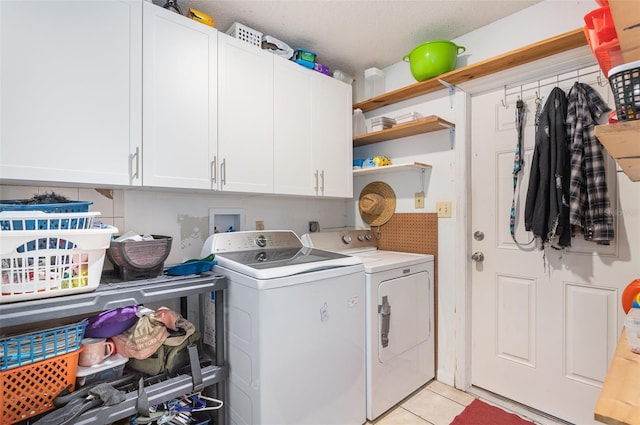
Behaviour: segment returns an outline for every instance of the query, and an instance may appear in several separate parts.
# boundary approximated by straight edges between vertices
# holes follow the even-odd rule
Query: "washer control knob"
[[[344,244],[348,244],[351,243],[352,239],[350,235],[343,235],[342,237],[342,241]]]
[[[260,247],[265,247],[267,243],[267,239],[264,235],[260,235],[256,238],[255,243]]]

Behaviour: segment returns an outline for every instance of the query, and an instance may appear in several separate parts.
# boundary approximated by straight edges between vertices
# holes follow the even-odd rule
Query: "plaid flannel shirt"
[[[583,83],[575,83],[568,94],[568,107],[566,123],[571,153],[571,168],[569,198],[570,202],[570,209],[569,216],[571,225],[579,227],[582,231],[586,240],[590,240],[602,244],[608,244],[614,237],[614,226],[607,189],[604,159],[599,141],[595,136],[595,125],[599,116],[610,110],[596,91],[588,85]]]

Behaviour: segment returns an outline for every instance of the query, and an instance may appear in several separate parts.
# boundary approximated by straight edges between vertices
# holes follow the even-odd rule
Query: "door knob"
[[[482,252],[478,251],[476,252],[474,252],[471,257],[472,260],[478,262],[482,262],[484,259],[484,255]]]

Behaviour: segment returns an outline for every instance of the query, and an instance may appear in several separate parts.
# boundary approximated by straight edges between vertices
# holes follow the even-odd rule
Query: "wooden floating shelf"
[[[395,139],[436,131],[455,128],[456,125],[437,116],[429,116],[424,118],[411,122],[394,126],[394,127],[358,136],[353,139],[353,146],[356,147],[380,142]]]
[[[640,120],[628,121],[613,124],[595,126],[596,135],[600,141],[631,181],[640,181]]]
[[[638,384],[637,377],[640,373],[640,355],[631,351],[628,345],[626,334],[626,330],[623,330],[619,340],[611,362],[594,411],[594,419],[605,424],[616,425],[630,425],[637,424],[640,417],[640,400],[638,396]]]
[[[443,89],[445,85],[440,81],[453,85],[459,84],[544,58],[587,45],[587,41],[583,29],[579,28],[575,30],[535,43],[526,46],[492,58],[459,68],[431,79],[415,83],[410,85],[352,105],[354,109],[358,108],[365,112]]]
[[[376,167],[367,167],[353,170],[354,177],[357,176],[385,173],[389,173],[403,171],[419,170],[423,170],[432,168],[431,165],[418,162],[412,162],[414,163],[402,164],[395,164],[386,166]]]

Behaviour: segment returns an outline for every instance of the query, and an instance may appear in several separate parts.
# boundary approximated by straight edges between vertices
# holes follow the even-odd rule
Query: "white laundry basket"
[[[106,250],[109,246],[112,235],[118,232],[117,228],[110,226],[103,228],[52,230],[8,230],[0,231],[0,303],[38,299],[92,291],[96,289],[100,282]],[[0,213],[1,221],[4,213]]]

